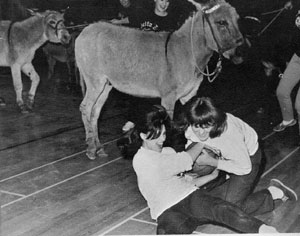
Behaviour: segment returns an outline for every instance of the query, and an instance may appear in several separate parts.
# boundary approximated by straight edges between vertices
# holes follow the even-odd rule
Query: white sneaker
[[[133,122],[129,121],[128,120],[122,128],[122,130],[124,133],[127,132],[135,127],[135,124]]]
[[[261,234],[272,234],[270,233],[274,234],[278,234],[279,233],[276,229],[275,227],[269,226],[264,224],[260,226],[259,231],[258,233]]]

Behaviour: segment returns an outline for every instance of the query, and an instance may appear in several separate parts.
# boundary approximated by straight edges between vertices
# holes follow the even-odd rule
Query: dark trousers
[[[237,231],[243,233],[258,233],[259,228],[263,223],[263,222],[244,212],[240,208],[233,204],[212,196],[208,194],[205,190],[199,189],[175,205],[163,212],[157,219],[158,225],[157,230],[157,234],[190,234],[200,225],[210,223],[224,225]]]
[[[262,157],[260,148],[251,158],[252,166],[252,170],[249,174],[240,176],[233,174],[229,174],[230,178],[223,184],[213,189],[209,193],[213,196],[217,196],[222,199],[227,201],[233,203],[249,214],[254,215],[260,215],[264,213],[272,211],[274,208],[274,202],[272,197],[269,191],[265,189],[257,192],[253,193],[255,187],[260,177],[261,159]]]
[[[253,193],[255,187],[260,178],[261,170],[261,161],[262,157],[260,149],[251,157],[252,167],[252,171],[247,175],[239,176],[230,173],[230,177],[226,182],[209,189],[201,189],[197,191],[199,196],[194,199],[194,204],[190,204],[187,199],[181,202],[167,210],[158,218],[158,222],[157,233],[160,234],[191,234],[199,225],[207,223],[221,223],[238,231],[248,233],[257,233],[258,227],[264,223],[251,216],[259,215],[274,210],[274,202],[270,192],[266,189]],[[210,219],[212,220],[205,219],[205,216],[209,216],[211,214],[217,218]],[[229,217],[223,220],[222,216]],[[247,221],[248,227],[243,224]],[[189,210],[192,214],[188,214]],[[240,217],[240,221],[236,217]]]

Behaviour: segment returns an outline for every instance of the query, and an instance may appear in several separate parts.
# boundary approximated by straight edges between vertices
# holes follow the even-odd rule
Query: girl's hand
[[[196,162],[198,165],[202,165],[217,166],[217,160],[209,153],[204,149],[203,150],[201,154],[200,154],[196,160]]]
[[[215,169],[211,174],[214,180],[216,177],[218,177],[219,173],[219,170],[217,169]]]

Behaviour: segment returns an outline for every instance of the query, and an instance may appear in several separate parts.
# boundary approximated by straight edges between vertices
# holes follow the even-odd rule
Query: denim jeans
[[[252,166],[252,170],[249,174],[245,175],[241,175],[229,174],[230,178],[223,184],[215,188],[208,193],[214,196],[220,197],[220,198],[229,202],[233,203],[249,214],[254,215],[260,215],[264,213],[272,211],[274,208],[274,202],[272,197],[269,191],[265,189],[257,192],[253,193],[253,191],[258,181],[260,176],[261,160],[261,150],[259,149],[251,158]]]
[[[258,233],[259,228],[263,223],[263,222],[246,213],[235,205],[218,198],[208,195],[205,190],[199,189],[175,205],[163,212],[157,219],[158,225],[157,230],[157,234],[190,234],[200,225],[210,223],[224,225],[241,233]]]

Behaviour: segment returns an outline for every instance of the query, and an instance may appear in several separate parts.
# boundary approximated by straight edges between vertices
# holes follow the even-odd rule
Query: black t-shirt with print
[[[175,17],[170,14],[169,14],[165,16],[159,16],[154,13],[154,11],[153,11],[148,14],[140,15],[138,19],[139,23],[139,27],[141,30],[148,31],[173,31],[177,29],[177,22],[175,18]]]

